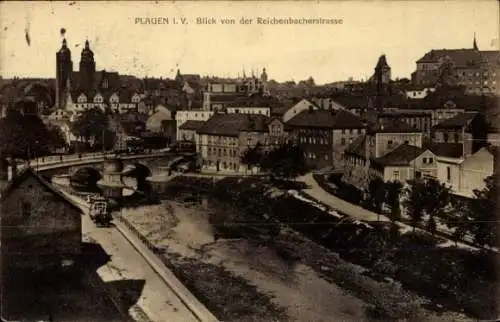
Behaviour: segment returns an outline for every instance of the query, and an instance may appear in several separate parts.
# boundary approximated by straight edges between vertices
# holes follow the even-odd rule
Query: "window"
[[[30,217],[31,213],[31,204],[27,203],[28,202],[23,202],[22,205],[22,217],[26,219]]]
[[[329,159],[328,154],[325,154],[324,159],[327,160]]]
[[[395,171],[397,170],[393,171],[393,176],[394,180],[399,180],[399,171]]]
[[[343,138],[341,140],[341,145],[345,145],[346,144],[346,140],[347,139]]]
[[[429,158],[428,161],[429,164],[432,164],[433,162],[433,158]]]
[[[443,137],[444,142],[448,142],[449,139],[448,134],[449,133],[445,133],[444,132]]]
[[[427,158],[424,157],[423,159],[423,163],[426,164],[427,162]]]
[[[448,165],[447,170],[447,181],[450,181],[451,179],[451,169]]]
[[[393,143],[393,141],[392,140],[388,140],[387,143],[387,148],[391,148]]]

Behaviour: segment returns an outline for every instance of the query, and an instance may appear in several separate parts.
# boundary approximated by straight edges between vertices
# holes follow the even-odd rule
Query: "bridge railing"
[[[18,163],[18,167],[22,168],[28,164],[32,166],[37,166],[67,162],[77,161],[82,160],[91,160],[103,158],[103,156],[110,157],[114,157],[118,154],[114,153],[91,152],[92,153],[85,153],[66,155],[57,155],[45,156],[31,159],[27,162]],[[139,155],[144,155],[161,153],[165,153],[167,151],[155,150],[134,154],[127,154],[122,156],[127,157],[131,157]]]

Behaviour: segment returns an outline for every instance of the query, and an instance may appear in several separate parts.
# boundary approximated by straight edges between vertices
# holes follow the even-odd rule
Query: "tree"
[[[458,241],[462,240],[469,230],[471,219],[469,215],[469,203],[461,200],[454,200],[452,209],[453,211],[446,213],[444,218],[446,224],[449,228],[453,229],[452,238],[456,246],[458,245]]]
[[[284,179],[293,179],[300,175],[304,175],[309,169],[302,149],[297,145],[293,143],[286,143],[270,151],[264,155],[261,165],[262,169],[270,172],[274,176]]]
[[[445,209],[449,206],[451,197],[451,189],[444,184],[434,179],[430,178],[423,181],[424,186],[422,199],[425,212],[429,215],[429,219],[427,223],[427,229],[434,235],[437,229],[436,218],[441,218],[445,216]]]
[[[387,192],[386,199],[388,204],[391,209],[390,218],[391,222],[395,222],[401,220],[400,197],[403,186],[399,181],[393,181],[385,183]]]
[[[262,150],[262,146],[259,141],[254,147],[248,147],[243,153],[241,157],[241,161],[242,163],[247,165],[250,170],[253,166],[258,166],[261,164],[264,154]]]
[[[383,179],[379,177],[376,177],[370,181],[368,186],[368,190],[369,198],[371,204],[374,208],[377,214],[378,220],[379,222],[379,216],[382,211],[382,207],[387,198],[387,191]]]
[[[413,227],[413,231],[421,222],[423,217],[424,211],[425,185],[424,180],[415,180],[409,183],[411,184],[405,190],[407,197],[404,202],[405,207],[411,219],[411,226]]]
[[[27,160],[37,156],[42,156],[50,153],[51,147],[51,141],[49,131],[44,123],[38,116],[32,115],[24,115],[16,111],[10,111],[5,118],[0,121],[0,149],[3,155],[15,158],[19,158]]]
[[[498,190],[498,174],[494,174],[493,176],[490,176],[485,179],[485,187],[480,190],[474,190],[475,198],[470,203],[468,211],[471,218],[469,229],[474,237],[474,240],[483,247],[486,246],[498,246],[498,230],[499,228],[497,212],[498,214],[497,206]]]
[[[66,139],[65,141],[64,135],[62,131],[59,127],[55,126],[53,126],[48,128],[50,142],[52,147],[58,149],[65,147],[67,144]]]
[[[106,114],[98,107],[86,110],[79,114],[76,119],[71,125],[71,129],[74,134],[85,139],[86,142],[89,142],[91,138],[97,141],[101,141],[103,137],[103,133],[108,126],[108,119]]]

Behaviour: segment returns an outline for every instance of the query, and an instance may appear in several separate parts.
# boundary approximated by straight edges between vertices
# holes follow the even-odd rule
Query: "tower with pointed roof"
[[[69,89],[68,86],[72,71],[73,71],[73,63],[71,59],[71,52],[67,45],[67,42],[65,38],[63,38],[62,45],[60,49],[56,54],[56,86],[55,90],[56,94],[56,108],[62,108],[65,104],[66,94]]]
[[[473,48],[474,50],[478,50],[478,48],[476,39],[476,35],[474,32],[473,44]]]
[[[96,66],[94,58],[94,54],[90,48],[89,42],[87,39],[85,42],[85,46],[81,53],[81,58],[80,62],[79,69],[81,80],[81,89],[86,90],[91,90],[93,87],[95,70]]]

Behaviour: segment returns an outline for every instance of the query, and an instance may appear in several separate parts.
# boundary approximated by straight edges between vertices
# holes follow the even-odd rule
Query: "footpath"
[[[369,222],[372,221],[391,221],[388,217],[381,214],[377,214],[361,207],[350,203],[325,191],[315,180],[312,173],[309,173],[296,179],[306,184],[308,188],[301,190],[308,196],[352,218]],[[437,245],[443,247],[456,244],[448,238],[450,238],[449,233],[443,232],[442,233],[443,227],[439,227],[441,232],[437,235],[447,240],[443,245]],[[463,242],[458,242],[456,246],[477,251],[480,249],[469,242],[465,241]],[[401,222],[397,223],[400,228],[400,232],[412,231],[413,227]],[[428,233],[428,232],[417,227],[414,231],[418,231]],[[497,249],[491,249],[491,251],[499,253]]]
[[[85,213],[82,219],[84,238],[91,242],[97,242],[111,258],[109,262],[98,268],[97,273],[105,285],[114,282],[128,282],[143,283],[142,289],[135,294],[137,300],[131,305],[122,298],[128,293],[136,291],[132,289],[123,291],[119,294],[114,290],[107,290],[116,306],[129,305],[128,312],[131,317],[137,321],[172,322],[214,322],[218,320],[206,307],[193,296],[190,292],[160,260],[156,255],[151,252],[120,218],[114,220],[115,228],[97,228],[87,215],[89,205],[80,198],[62,191],[65,195],[79,205]],[[147,315],[148,319],[141,316],[140,311]]]

